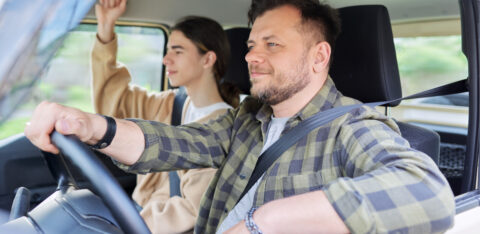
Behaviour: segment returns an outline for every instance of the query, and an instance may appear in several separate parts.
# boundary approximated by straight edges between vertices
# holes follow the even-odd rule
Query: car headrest
[[[229,62],[228,68],[223,78],[223,82],[227,82],[231,83],[240,89],[242,94],[250,94],[250,83],[249,79],[248,66],[244,56],[248,53],[248,48],[246,43],[249,37],[250,29],[237,27],[238,28],[232,28],[225,30],[230,43],[231,51],[231,56]]]
[[[342,26],[342,31],[337,40],[332,59],[330,70],[330,74],[337,88],[345,95],[359,100],[363,102],[370,102],[390,100],[402,97],[401,86],[392,31],[388,11],[384,6],[378,5],[365,5],[340,8],[339,10]],[[400,101],[387,105],[394,106],[398,105]]]

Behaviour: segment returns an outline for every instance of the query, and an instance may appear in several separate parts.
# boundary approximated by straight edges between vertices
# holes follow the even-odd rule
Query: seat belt
[[[345,106],[336,107],[325,111],[319,112],[301,122],[282,136],[266,150],[261,154],[247,185],[237,202],[237,204],[264,173],[284,152],[299,140],[315,129],[330,122],[343,115],[355,109],[365,106],[373,107],[390,103],[402,100],[445,95],[454,94],[468,91],[468,79],[458,81],[411,95],[393,100],[377,102],[357,104]]]
[[[187,95],[184,87],[180,87],[175,95],[172,112],[171,126],[177,126],[181,124],[182,114],[183,108]],[[179,196],[181,197],[180,184],[180,179],[178,175],[177,171],[169,171],[170,197]]]

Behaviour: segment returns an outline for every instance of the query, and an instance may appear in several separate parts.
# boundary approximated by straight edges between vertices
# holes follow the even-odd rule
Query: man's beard
[[[269,84],[264,89],[257,92],[256,93],[252,92],[252,94],[262,102],[268,105],[276,105],[288,99],[297,93],[302,90],[310,83],[310,79],[306,62],[306,54],[304,54],[302,60],[298,65],[296,69],[292,72],[280,74],[276,77],[274,77],[277,85],[273,85]]]

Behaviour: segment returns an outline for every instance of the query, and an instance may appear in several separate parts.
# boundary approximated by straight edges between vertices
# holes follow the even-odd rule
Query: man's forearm
[[[142,130],[133,122],[121,119],[115,119],[116,125],[116,132],[110,145],[100,151],[105,154],[124,164],[129,165],[134,164],[140,157],[145,147],[145,141]],[[90,120],[92,128],[92,133],[88,140],[79,138],[89,145],[94,145],[103,138],[107,130],[107,121],[102,116],[89,113],[85,113]],[[74,133],[79,130],[71,129]],[[88,134],[79,134],[83,136]]]
[[[334,209],[328,200],[323,191],[316,191],[269,202],[262,206],[254,213],[253,218],[260,229],[265,233],[349,233],[348,229]]]
[[[145,145],[145,141],[143,133],[138,125],[133,122],[127,120],[119,119],[115,119],[117,125],[117,129],[111,145],[101,150],[100,151],[110,156],[120,162],[127,165],[131,165],[135,163],[139,159],[141,155],[144,150]]]

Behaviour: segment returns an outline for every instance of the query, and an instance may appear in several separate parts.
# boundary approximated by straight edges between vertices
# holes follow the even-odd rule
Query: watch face
[[[109,145],[105,142],[101,143],[101,144],[99,148],[102,149],[107,147]]]

